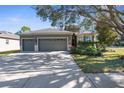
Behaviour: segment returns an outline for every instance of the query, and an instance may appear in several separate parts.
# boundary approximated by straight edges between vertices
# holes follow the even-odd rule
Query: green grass
[[[12,50],[12,51],[0,52],[0,56],[6,56],[13,53],[17,53],[21,51],[18,50]]]
[[[74,54],[73,57],[76,62],[82,70],[86,73],[95,73],[110,72],[123,72],[124,70],[124,60],[120,59],[120,56],[124,56],[124,48],[107,48],[108,51],[102,54],[104,55],[100,57],[87,56],[85,55]]]

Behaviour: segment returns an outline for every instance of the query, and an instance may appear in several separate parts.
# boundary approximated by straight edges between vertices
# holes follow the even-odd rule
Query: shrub
[[[79,48],[75,47],[72,47],[71,49],[71,53],[76,54],[82,54],[83,50],[84,49],[77,47]]]
[[[82,54],[92,56],[101,56],[102,54],[102,49],[100,48],[96,48],[92,46],[88,46],[90,47],[84,48],[84,49],[79,47],[77,48],[73,47],[72,49],[71,47],[71,53],[74,54]]]
[[[81,41],[79,42],[78,43],[79,46],[78,47],[74,47],[71,49],[71,53],[76,54],[82,54],[92,56],[101,56],[102,54],[103,51],[104,53],[105,49],[103,46],[102,47],[100,42],[94,42],[88,41],[90,42],[83,42]]]
[[[86,48],[84,54],[91,56],[101,56],[102,54],[102,50],[100,48],[96,48],[92,46],[90,46]]]
[[[85,48],[90,46],[94,46],[94,45],[98,48],[102,47],[101,46],[101,43],[97,41],[93,41],[95,42],[91,41],[83,42],[84,41],[79,41],[78,44],[80,47]]]

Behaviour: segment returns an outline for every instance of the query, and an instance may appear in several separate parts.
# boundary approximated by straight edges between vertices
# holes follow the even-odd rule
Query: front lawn
[[[108,51],[102,54],[104,55],[100,57],[87,56],[85,55],[74,54],[73,57],[76,62],[82,70],[83,72],[88,73],[94,73],[109,72],[120,72],[124,71],[124,59],[120,59],[120,56],[124,55],[124,48],[107,48]]]
[[[21,51],[18,50],[12,50],[12,51],[0,52],[0,56],[6,56],[13,53],[17,53]]]

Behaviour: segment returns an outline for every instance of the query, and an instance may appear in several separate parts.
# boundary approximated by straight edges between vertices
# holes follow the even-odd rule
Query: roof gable
[[[21,36],[32,35],[72,35],[73,33],[69,31],[61,30],[61,31],[57,29],[49,28],[45,29],[43,29],[34,31],[26,32],[22,33]]]
[[[12,39],[16,39],[19,40],[19,36],[11,33],[9,32],[4,31],[0,31],[0,38]]]

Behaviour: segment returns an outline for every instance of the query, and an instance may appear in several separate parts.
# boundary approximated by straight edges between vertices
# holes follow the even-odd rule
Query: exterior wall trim
[[[66,40],[67,38],[67,49],[69,52],[69,41],[67,36]]]
[[[7,39],[16,40],[20,40],[15,38],[4,37],[0,37],[0,38]]]
[[[38,39],[65,39],[67,37],[38,37]]]

